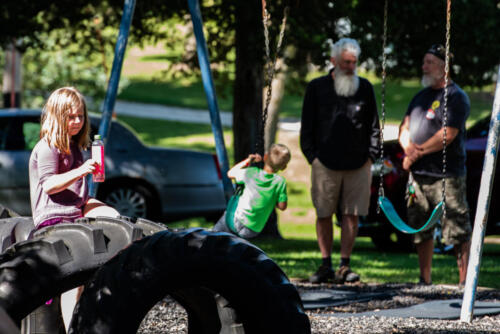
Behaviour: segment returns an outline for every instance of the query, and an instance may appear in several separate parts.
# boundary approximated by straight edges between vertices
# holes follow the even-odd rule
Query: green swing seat
[[[385,196],[380,196],[378,199],[378,203],[380,207],[386,216],[389,221],[395,228],[404,233],[413,234],[424,231],[432,227],[439,222],[443,214],[444,209],[442,201],[437,204],[428,220],[424,225],[417,229],[412,228],[408,225],[400,218],[391,202]]]
[[[242,195],[244,189],[244,185],[242,184],[237,184],[236,187],[234,194],[231,197],[228,202],[226,210],[226,223],[230,230],[236,233],[236,230],[234,226],[234,214],[237,206],[241,195]]]

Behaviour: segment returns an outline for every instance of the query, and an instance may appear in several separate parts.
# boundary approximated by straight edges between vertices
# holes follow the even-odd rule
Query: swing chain
[[[265,148],[264,145],[265,127],[268,115],[268,109],[271,101],[272,93],[272,83],[276,70],[276,64],[284,37],[289,8],[287,5],[284,9],[283,17],[282,21],[274,59],[271,59],[270,50],[269,33],[268,28],[271,24],[270,17],[266,7],[266,0],[262,0],[263,13],[262,11],[265,42],[265,47],[266,63],[264,72],[265,74],[265,78],[266,96],[265,103],[262,114],[262,121],[260,137],[261,142],[257,141],[257,151],[262,151],[263,153]]]
[[[381,101],[381,110],[382,118],[380,132],[380,138],[379,142],[380,152],[380,163],[384,164],[384,132],[386,112],[385,107],[386,80],[386,74],[387,54],[386,50],[387,38],[387,28],[388,4],[388,0],[385,0],[384,9],[383,34],[383,43],[382,47],[383,49],[382,72],[382,78]],[[379,184],[379,189],[378,194],[380,198],[385,196],[384,192],[383,183],[384,169],[380,167]],[[381,202],[377,201],[377,214],[381,213],[380,212],[380,203]]]
[[[442,191],[443,213],[443,221],[446,216],[446,181],[447,159],[446,151],[447,141],[447,129],[448,117],[447,113],[448,101],[448,93],[449,71],[450,55],[449,51],[450,47],[450,30],[451,12],[451,0],[447,0],[446,23],[446,33],[445,56],[445,80],[444,95],[443,118],[443,168],[442,172],[443,176],[442,181]]]

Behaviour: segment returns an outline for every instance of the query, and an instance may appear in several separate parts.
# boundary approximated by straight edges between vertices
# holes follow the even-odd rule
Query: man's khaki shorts
[[[370,189],[372,177],[371,172],[371,161],[369,158],[363,166],[358,169],[352,170],[331,170],[326,167],[316,158],[312,163],[312,173],[311,177],[312,181],[311,194],[313,205],[315,206],[318,219],[330,217],[340,209],[340,213],[343,214],[363,216],[368,214],[370,194]]]
[[[445,219],[441,221],[442,234],[445,244],[460,244],[470,240],[472,229],[470,221],[469,208],[466,199],[466,177],[445,178],[446,188],[446,214]],[[416,198],[411,202],[407,197],[408,215],[408,224],[416,229],[424,225],[431,214],[436,205],[442,200],[442,179],[434,177],[413,174],[414,184]],[[432,239],[434,234],[434,227],[425,231],[414,234],[414,243],[420,243]]]

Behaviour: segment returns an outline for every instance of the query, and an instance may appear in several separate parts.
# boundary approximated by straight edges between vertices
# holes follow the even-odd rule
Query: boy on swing
[[[228,177],[235,180],[236,183],[244,185],[243,191],[239,198],[237,205],[228,205],[227,209],[214,227],[213,231],[220,232],[227,232],[235,234],[243,238],[248,239],[256,237],[263,229],[271,213],[275,206],[281,210],[286,210],[287,204],[286,179],[275,173],[286,168],[291,156],[289,149],[284,144],[273,144],[267,153],[265,153],[263,158],[258,154],[250,154],[248,158],[240,162],[231,168],[228,172]],[[250,163],[264,161],[264,168],[250,167]]]

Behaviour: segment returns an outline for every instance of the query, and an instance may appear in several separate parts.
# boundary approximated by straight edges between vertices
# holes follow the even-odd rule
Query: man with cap
[[[399,141],[405,153],[403,168],[410,171],[410,177],[415,193],[409,194],[407,203],[409,224],[415,227],[421,226],[430,215],[433,209],[442,199],[443,157],[443,134],[446,133],[446,171],[445,178],[446,200],[445,205],[446,213],[441,222],[444,242],[453,245],[459,273],[459,284],[463,285],[465,281],[470,250],[471,226],[466,196],[465,137],[465,124],[470,112],[470,102],[465,92],[448,76],[446,122],[446,132],[443,127],[445,116],[444,104],[445,84],[445,48],[441,45],[433,45],[424,55],[422,67],[422,84],[424,88],[416,94],[410,103],[400,128]],[[433,227],[431,229],[415,234],[414,239],[419,260],[420,284],[431,284],[431,272],[433,249]]]

